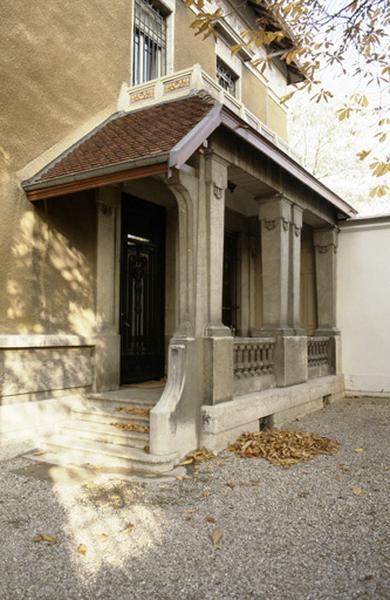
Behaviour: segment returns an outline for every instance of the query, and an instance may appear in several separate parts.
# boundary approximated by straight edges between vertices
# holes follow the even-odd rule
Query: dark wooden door
[[[146,202],[128,195],[123,195],[122,204],[122,229],[120,326],[121,330],[121,384],[132,383],[154,379],[160,379],[164,374],[164,323],[165,209],[154,204]]]
[[[223,270],[223,290],[222,313],[222,323],[236,332],[237,332],[237,312],[238,308],[237,304],[238,288],[237,284],[238,266],[238,250],[237,245],[238,243],[237,234],[232,232],[225,232],[224,239]]]

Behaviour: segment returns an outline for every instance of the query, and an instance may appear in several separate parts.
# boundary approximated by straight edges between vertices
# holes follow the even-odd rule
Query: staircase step
[[[149,454],[138,448],[88,440],[81,440],[75,437],[62,435],[48,437],[42,440],[40,447],[60,457],[64,464],[73,464],[80,465],[88,463],[108,466],[126,467],[129,471],[146,472],[166,472],[173,468],[177,457],[175,454],[160,456]]]
[[[86,398],[90,400],[112,403],[116,403],[132,405],[142,405],[153,406],[157,403],[163,392],[163,387],[157,389],[153,389],[127,388],[113,391],[97,393],[91,393],[86,395]]]
[[[104,411],[97,408],[87,408],[89,409],[74,408],[72,411],[72,417],[78,420],[89,422],[93,422],[110,424],[114,422],[123,424],[130,423],[142,425],[149,425],[149,416],[145,416],[129,414],[117,411]]]
[[[84,421],[73,419],[63,424],[63,431],[76,432],[81,439],[89,439],[100,442],[107,443],[112,443],[120,445],[126,445],[144,449],[143,448],[149,444],[149,434],[135,431],[130,431],[119,429],[104,423]]]

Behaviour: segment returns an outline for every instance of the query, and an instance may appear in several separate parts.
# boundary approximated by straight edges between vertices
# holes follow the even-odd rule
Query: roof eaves
[[[355,209],[317,179],[292,158],[261,134],[256,131],[245,123],[227,108],[223,108],[221,116],[221,124],[225,126],[269,158],[305,185],[336,207],[342,213],[348,217],[352,217],[358,213]]]
[[[222,104],[217,102],[199,123],[186,134],[170,151],[169,156],[168,166],[170,169],[175,167],[179,169],[218,127],[221,123]]]

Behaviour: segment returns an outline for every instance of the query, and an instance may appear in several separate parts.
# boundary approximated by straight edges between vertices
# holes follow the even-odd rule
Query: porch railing
[[[309,377],[314,377],[329,374],[331,370],[331,349],[330,345],[331,341],[329,337],[308,337],[308,346],[307,350],[308,356],[308,363]]]
[[[238,380],[242,380],[274,374],[274,354],[275,338],[235,338],[233,345],[233,352],[234,378]]]

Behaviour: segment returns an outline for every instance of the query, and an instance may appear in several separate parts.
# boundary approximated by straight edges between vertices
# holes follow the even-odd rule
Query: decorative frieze
[[[142,101],[155,98],[154,97],[154,88],[155,87],[151,86],[150,87],[133,92],[129,95],[131,104]]]
[[[190,85],[191,79],[189,75],[187,76],[181,77],[173,79],[164,83],[164,94],[170,93],[181,89],[190,87]]]

